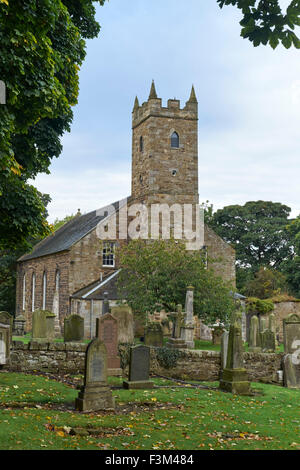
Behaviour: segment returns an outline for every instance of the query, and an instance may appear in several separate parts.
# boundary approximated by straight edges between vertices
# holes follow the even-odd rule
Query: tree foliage
[[[171,240],[157,240],[146,243],[142,240],[133,240],[119,251],[121,270],[118,280],[118,287],[121,298],[125,299],[135,312],[147,317],[147,315],[163,309],[168,312],[175,310],[176,305],[181,303],[184,307],[186,290],[189,285],[194,286],[194,312],[207,323],[211,323],[216,320],[227,321],[234,308],[234,301],[229,292],[231,287],[225,283],[220,277],[216,277],[211,270],[206,269],[202,251],[187,251],[183,242]]]
[[[100,27],[96,21],[94,4],[98,2],[103,5],[105,0],[0,0],[0,41],[1,45],[0,64],[0,79],[5,82],[7,97],[6,104],[0,106],[0,238],[0,247],[13,242],[17,237],[21,244],[29,236],[38,232],[43,237],[48,231],[43,212],[43,199],[32,185],[27,184],[27,181],[42,172],[48,173],[51,160],[60,155],[62,148],[60,139],[64,132],[69,131],[73,116],[72,107],[77,103],[78,93],[78,71],[85,57],[85,38],[96,37]],[[17,195],[20,210],[16,211],[14,195]]]
[[[221,8],[225,5],[232,5],[241,10],[243,17],[239,24],[242,26],[241,32],[241,36],[250,40],[255,47],[261,44],[265,45],[269,44],[274,50],[280,42],[288,50],[292,45],[298,49],[300,48],[300,41],[295,32],[295,27],[300,26],[300,0],[291,0],[285,14],[281,9],[279,0],[216,0]]]
[[[280,272],[270,268],[260,267],[260,269],[255,273],[254,278],[249,281],[244,288],[243,293],[249,297],[256,297],[260,299],[265,299],[270,298],[279,294],[286,292],[288,287],[286,277]]]

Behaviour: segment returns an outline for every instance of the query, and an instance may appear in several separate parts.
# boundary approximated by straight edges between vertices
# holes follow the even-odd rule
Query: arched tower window
[[[35,309],[35,288],[36,280],[35,273],[33,273],[32,276],[32,297],[31,295],[32,299],[32,307],[31,309],[33,313]]]
[[[45,271],[43,274],[43,286],[42,303],[42,309],[45,310],[46,308],[46,299],[47,283],[47,276]]]
[[[26,307],[26,276],[24,272],[23,279],[23,284],[22,301],[22,310],[25,311]]]
[[[144,143],[143,138],[141,135],[139,142],[140,152],[143,152],[144,148]]]
[[[171,148],[179,148],[179,136],[177,132],[173,132],[173,134],[171,136]]]

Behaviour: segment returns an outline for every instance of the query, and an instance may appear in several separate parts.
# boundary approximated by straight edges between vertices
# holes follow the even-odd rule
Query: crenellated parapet
[[[174,119],[198,120],[198,104],[194,88],[192,87],[190,98],[182,109],[180,107],[180,100],[174,99],[169,99],[167,103],[167,107],[162,107],[162,99],[157,97],[154,81],[153,80],[151,87],[148,101],[144,102],[140,107],[138,98],[136,97],[132,114],[132,128],[134,128],[150,117],[162,117]]]

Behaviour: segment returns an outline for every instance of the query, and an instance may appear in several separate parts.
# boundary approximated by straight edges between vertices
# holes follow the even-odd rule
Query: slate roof
[[[117,278],[120,270],[116,270],[112,273],[111,273],[102,279],[102,281],[98,280],[79,290],[74,293],[70,298],[89,300],[104,300],[104,293],[107,292],[107,300],[116,300],[120,297],[118,296],[117,283]]]
[[[74,218],[60,228],[53,234],[49,236],[36,245],[34,247],[31,253],[23,255],[18,261],[24,261],[68,250],[77,242],[85,236],[96,227],[98,223],[106,218],[108,214],[105,210],[108,206],[104,206],[103,208],[91,212]],[[117,212],[125,200],[123,199],[112,204],[115,208]]]

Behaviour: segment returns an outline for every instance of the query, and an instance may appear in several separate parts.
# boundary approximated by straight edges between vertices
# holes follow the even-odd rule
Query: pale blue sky
[[[39,190],[51,194],[52,200],[49,209],[49,221],[78,211],[87,212],[129,195],[131,172],[131,113],[135,96],[142,102],[148,98],[151,80],[155,80],[158,95],[166,104],[167,99],[175,97],[185,104],[193,82],[199,103],[199,186],[200,202],[209,200],[216,209],[232,204],[243,204],[248,201],[261,199],[281,202],[292,207],[294,216],[300,213],[299,167],[300,145],[299,133],[300,111],[300,72],[299,51],[293,49],[287,50],[280,46],[274,51],[269,47],[254,48],[249,41],[241,39],[239,21],[241,16],[237,8],[227,7],[220,10],[215,0],[129,0],[110,0],[105,6],[97,8],[97,16],[102,27],[99,37],[88,42],[86,61],[81,69],[79,103],[74,110],[73,130],[63,138],[64,152],[51,166],[51,175],[39,175],[35,182]],[[289,1],[281,0],[283,5]]]

